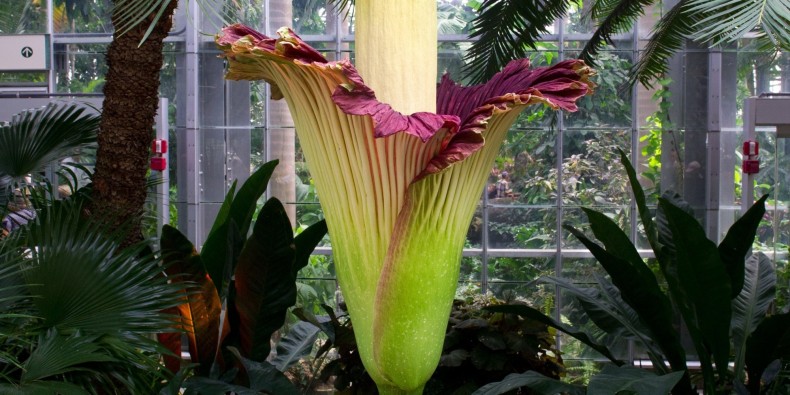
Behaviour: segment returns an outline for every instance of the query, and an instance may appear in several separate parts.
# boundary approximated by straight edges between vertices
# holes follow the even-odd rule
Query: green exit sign
[[[49,36],[43,34],[39,35],[0,35],[0,71],[41,71],[49,69]]]

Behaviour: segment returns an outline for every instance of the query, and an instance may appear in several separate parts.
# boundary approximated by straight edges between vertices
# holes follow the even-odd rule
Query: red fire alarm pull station
[[[152,142],[151,150],[153,154],[163,154],[167,153],[168,148],[167,141],[168,140],[156,139]]]
[[[153,155],[150,160],[150,166],[151,170],[158,171],[164,171],[167,167],[167,160],[165,155],[167,152],[168,147],[167,144],[167,140],[159,139],[152,140],[151,149]]]
[[[759,171],[760,162],[759,157],[759,145],[757,141],[753,140],[747,140],[743,142],[743,147],[742,154],[743,152],[742,170],[744,174],[757,174]]]

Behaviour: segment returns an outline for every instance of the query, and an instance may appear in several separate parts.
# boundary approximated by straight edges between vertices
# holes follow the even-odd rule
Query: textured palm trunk
[[[160,82],[160,70],[163,64],[163,41],[172,27],[172,16],[177,4],[177,0],[169,0],[166,10],[155,26],[149,37],[141,44],[144,34],[156,12],[154,9],[149,20],[122,34],[115,33],[106,55],[108,70],[104,92],[105,96],[98,140],[97,162],[93,182],[93,198],[92,215],[102,217],[115,226],[130,226],[130,231],[127,237],[126,244],[141,240],[140,223],[146,196],[146,175],[149,163],[149,149],[152,139],[158,103],[158,90]],[[113,23],[118,17],[117,12],[113,16]]]

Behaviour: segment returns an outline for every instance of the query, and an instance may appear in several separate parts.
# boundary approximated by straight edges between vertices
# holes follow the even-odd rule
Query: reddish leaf
[[[220,342],[219,325],[220,320],[221,304],[216,288],[204,269],[199,256],[192,245],[186,237],[173,227],[165,226],[162,233],[161,246],[167,274],[172,281],[185,281],[195,284],[185,295],[187,302],[179,306],[179,312],[183,318],[183,325],[187,335],[192,362],[199,363],[199,372],[207,375],[217,356]]]

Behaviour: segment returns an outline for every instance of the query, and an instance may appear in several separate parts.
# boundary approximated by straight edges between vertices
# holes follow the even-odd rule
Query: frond
[[[719,0],[690,0],[688,6],[689,12],[706,16],[697,22],[694,39],[704,42],[710,42],[713,46],[734,41],[755,30],[761,36],[767,37],[773,44],[774,48],[790,49],[790,5],[786,0],[767,0],[745,1]]]
[[[78,103],[55,102],[41,108],[24,111],[14,116],[11,122],[0,127],[0,176],[5,175],[18,179],[43,168],[51,162],[70,156],[79,148],[86,148],[95,144],[100,117],[87,111],[86,107]]]
[[[161,313],[165,309],[180,304],[180,285],[168,284],[161,272],[156,260],[146,250],[146,245],[141,245],[119,250],[122,233],[108,233],[103,226],[82,217],[82,207],[78,204],[63,204],[42,209],[36,221],[20,231],[30,249],[30,256],[24,276],[27,283],[41,285],[31,288],[36,314],[41,317],[45,328],[57,328],[61,333],[68,334],[74,331],[82,331],[86,333],[114,333],[123,332],[154,333],[172,326],[172,318]]]
[[[668,70],[668,59],[677,51],[683,47],[685,39],[689,38],[694,30],[695,23],[701,17],[688,11],[689,0],[681,0],[659,20],[640,58],[631,70],[631,84],[639,82],[646,87],[650,88],[654,80],[662,77]]]
[[[511,60],[525,57],[529,49],[534,50],[541,34],[546,32],[547,27],[552,25],[555,20],[565,15],[572,0],[490,0],[483,3],[480,9],[480,14],[473,22],[473,26],[470,37],[478,39],[471,47],[465,58],[468,63],[464,70],[466,75],[474,83],[479,83],[488,79],[501,69]]]
[[[618,1],[608,0],[598,0],[595,3],[591,12],[593,19],[598,21],[598,27],[581,52],[579,58],[590,64],[594,64],[594,59],[601,47],[608,43],[611,44],[611,36],[615,34],[625,32],[631,29],[634,23],[644,12],[644,8],[654,4],[656,0],[622,0]]]

